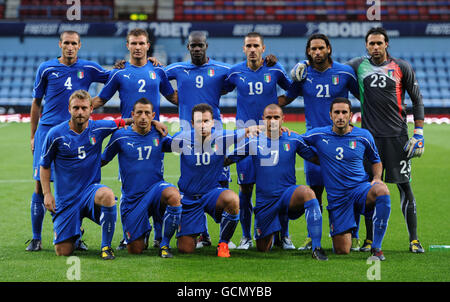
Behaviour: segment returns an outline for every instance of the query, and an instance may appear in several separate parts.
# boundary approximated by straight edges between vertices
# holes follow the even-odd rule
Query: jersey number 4
[[[72,90],[72,88],[71,77],[68,77],[64,84],[64,86],[65,86],[67,90]]]

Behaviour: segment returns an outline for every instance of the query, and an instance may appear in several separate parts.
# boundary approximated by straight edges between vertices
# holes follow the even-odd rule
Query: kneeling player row
[[[111,243],[115,227],[117,210],[113,191],[100,183],[100,168],[118,155],[120,175],[122,183],[121,216],[127,246],[130,253],[141,253],[145,247],[145,236],[151,229],[149,221],[151,215],[162,226],[162,240],[159,253],[163,257],[171,257],[169,242],[177,230],[177,245],[180,252],[194,252],[196,236],[206,230],[205,212],[211,215],[220,226],[218,257],[230,257],[228,244],[239,221],[239,197],[231,190],[219,187],[218,180],[224,166],[236,162],[244,162],[254,173],[256,186],[255,235],[258,251],[268,251],[272,245],[274,233],[280,231],[282,223],[305,214],[309,236],[312,240],[313,257],[320,260],[328,259],[321,248],[322,218],[319,204],[314,193],[309,187],[296,184],[295,171],[296,154],[321,166],[324,172],[324,181],[328,196],[328,206],[334,251],[338,253],[348,253],[351,243],[350,230],[356,227],[355,215],[374,209],[374,241],[372,247],[373,255],[382,260],[381,244],[390,214],[390,201],[388,189],[381,180],[381,163],[372,137],[368,131],[350,125],[351,105],[347,98],[336,98],[329,109],[333,126],[314,129],[302,135],[282,131],[283,111],[278,105],[272,104],[265,107],[263,115],[264,127],[249,128],[233,131],[214,129],[212,108],[205,103],[193,107],[192,130],[164,137],[152,127],[154,114],[151,102],[142,98],[135,103],[132,113],[133,126],[116,130],[124,125],[124,121],[89,121],[93,103],[87,91],[77,91],[71,97],[69,103],[71,119],[51,129],[47,136],[42,150],[41,171],[45,207],[53,213],[55,251],[59,255],[70,255],[75,247],[75,239],[80,237],[81,220],[86,216],[102,226],[102,259],[114,259]],[[163,153],[173,151],[180,153],[180,176],[177,188],[163,180]],[[369,183],[363,164],[364,155],[372,162],[373,183]],[[102,141],[112,133],[111,138],[102,155]],[[55,180],[55,199],[50,190],[50,176]],[[228,155],[225,151],[233,144],[238,147]]]

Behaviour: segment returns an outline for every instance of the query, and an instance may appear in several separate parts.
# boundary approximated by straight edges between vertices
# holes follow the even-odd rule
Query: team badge
[[[127,231],[126,234],[127,240],[130,240],[131,239],[131,235],[130,232]]]
[[[339,75],[333,75],[332,77],[332,81],[333,85],[338,85],[339,83]]]
[[[56,242],[57,238],[57,234],[55,230],[54,235],[54,239]]]
[[[158,138],[154,138],[153,141],[154,146],[158,147],[159,145],[159,139]]]
[[[217,152],[218,150],[218,148],[217,144],[213,143],[211,146],[211,147],[214,152]]]
[[[388,75],[391,79],[393,77],[395,70],[393,69],[389,69],[388,71]]]
[[[269,74],[264,74],[264,80],[266,83],[270,83],[271,81],[271,75]]]
[[[149,72],[150,79],[155,80],[156,78],[156,73],[154,71],[150,71],[152,72]]]
[[[208,76],[213,77],[215,74],[215,70],[213,68],[209,68],[208,71]]]
[[[240,181],[244,181],[244,173],[240,173],[239,175],[240,179]]]
[[[352,149],[355,149],[357,145],[357,142],[353,140],[352,139],[349,143],[349,147]]]
[[[84,72],[80,70],[80,71],[77,72],[77,76],[79,79],[83,79],[84,77]]]
[[[95,145],[96,144],[96,140],[95,136],[93,136],[89,138],[91,145]]]
[[[283,149],[286,151],[290,151],[291,147],[290,149],[290,144],[288,143],[284,143],[283,145]]]

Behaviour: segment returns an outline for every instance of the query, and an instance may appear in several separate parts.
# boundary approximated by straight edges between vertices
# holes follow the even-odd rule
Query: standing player
[[[256,170],[256,202],[254,210],[255,214],[255,234],[257,250],[267,252],[272,246],[274,233],[281,231],[281,224],[280,217],[286,216],[293,220],[298,218],[305,212],[308,230],[311,235],[312,241],[313,258],[320,260],[328,260],[321,246],[322,226],[322,216],[319,204],[314,193],[308,186],[296,185],[295,164],[297,154],[308,160],[318,160],[315,152],[308,146],[304,142],[300,135],[294,133],[289,136],[286,132],[282,132],[281,128],[284,118],[282,110],[277,104],[270,104],[264,109],[263,118],[266,131],[255,138],[249,139],[247,143],[237,148],[229,158],[233,160],[241,159],[249,154]],[[246,154],[240,156],[241,150]]]
[[[37,73],[33,93],[33,99],[30,113],[31,135],[31,148],[33,155],[33,177],[36,181],[35,188],[31,201],[31,217],[33,237],[26,249],[28,251],[39,251],[41,248],[41,237],[42,225],[45,214],[45,210],[39,172],[39,163],[41,155],[42,144],[50,128],[60,123],[69,119],[70,115],[67,109],[70,95],[75,91],[81,89],[88,90],[92,82],[106,83],[109,73],[96,63],[84,60],[78,58],[78,52],[81,47],[80,35],[74,31],[65,31],[60,35],[59,44],[61,51],[61,56],[42,63],[39,67]],[[84,245],[79,247],[87,248]]]
[[[171,85],[163,68],[159,66],[153,66],[151,61],[147,60],[147,53],[150,47],[148,33],[142,29],[132,29],[127,36],[127,47],[129,51],[130,59],[125,65],[124,69],[114,69],[111,73],[109,78],[99,95],[93,99],[94,109],[104,105],[118,90],[120,101],[120,111],[123,118],[130,118],[135,101],[143,97],[149,99],[153,106],[155,114],[155,120],[159,121],[160,93],[173,104],[177,105],[177,93],[173,90]]]
[[[330,116],[333,122],[332,126],[314,128],[303,135],[304,141],[315,148],[319,158],[323,173],[323,179],[327,193],[330,228],[335,254],[349,254],[352,245],[351,230],[357,228],[357,217],[363,213],[373,211],[373,240],[371,251],[374,260],[385,260],[381,247],[388,223],[390,212],[390,196],[387,186],[381,181],[382,165],[372,136],[369,131],[354,126],[349,123],[352,117],[350,100],[344,98],[335,98],[330,107]],[[370,162],[373,176],[372,182],[368,181],[369,177],[364,168],[364,161],[365,157]]]
[[[292,73],[294,81],[286,95],[279,96],[278,100],[280,106],[284,106],[290,103],[299,96],[303,96],[306,122],[306,129],[309,130],[318,127],[333,125],[329,114],[329,110],[332,100],[338,97],[348,97],[349,91],[356,97],[359,97],[358,85],[355,73],[351,67],[332,60],[332,47],[328,37],[322,34],[313,34],[307,40],[305,54],[308,61],[299,63],[293,68]],[[306,182],[315,193],[322,210],[322,197],[324,186],[320,166],[306,160],[304,160],[304,170],[306,178]],[[308,236],[304,244],[300,249],[311,249],[311,240]],[[359,249],[359,239],[354,238],[352,249]]]
[[[107,260],[115,259],[111,245],[116,223],[116,203],[114,194],[110,188],[100,184],[101,172],[101,157],[102,141],[115,130],[125,125],[124,120],[112,121],[94,121],[89,119],[93,109],[91,97],[87,91],[77,90],[69,97],[69,111],[71,115],[71,119],[52,128],[47,135],[43,145],[40,170],[45,207],[52,212],[54,228],[54,241],[56,254],[67,256],[73,252],[76,238],[81,236],[80,228],[83,217],[87,217],[102,227],[101,258]],[[55,196],[51,193],[50,178],[52,173],[50,167],[54,164],[54,178]]]
[[[367,33],[365,38],[367,51],[370,57],[361,57],[353,59],[348,63],[354,70],[358,78],[360,94],[362,121],[362,128],[368,129],[374,137],[384,167],[384,181],[397,184],[400,194],[401,207],[407,226],[409,234],[409,250],[414,253],[423,253],[424,250],[418,239],[417,232],[417,224],[416,203],[411,186],[411,158],[421,156],[424,151],[423,125],[424,121],[424,108],[418,84],[413,70],[410,64],[403,60],[391,57],[387,50],[389,43],[389,38],[384,28],[372,28]],[[408,129],[406,115],[405,90],[411,97],[415,128],[413,137],[408,140]],[[370,216],[365,228],[369,227],[367,234],[371,235],[370,225]],[[370,236],[365,243],[370,245]]]
[[[163,176],[164,151],[171,148],[166,146],[168,139],[167,135],[164,139],[157,130],[152,128],[151,122],[155,115],[151,102],[144,98],[136,102],[131,114],[134,122],[132,127],[116,131],[112,136],[102,155],[102,164],[105,165],[118,155],[119,164],[122,186],[122,193],[120,207],[121,219],[123,227],[124,237],[127,241],[128,252],[132,254],[141,254],[148,243],[146,242],[147,234],[152,230],[149,221],[149,216],[151,216],[162,225],[163,229],[162,241],[160,245],[160,256],[167,259],[172,257],[169,244],[171,238],[177,229],[180,221],[181,212],[180,195],[175,186],[164,181]]]
[[[265,107],[269,104],[277,104],[277,85],[286,90],[290,87],[291,82],[283,67],[278,63],[269,68],[262,58],[265,48],[263,38],[259,33],[251,32],[245,36],[243,50],[247,58],[246,61],[237,64],[232,67],[226,80],[230,88],[236,88],[237,92],[237,109],[236,122],[238,129],[246,126],[257,125],[262,116]],[[253,189],[255,181],[255,170],[251,158],[245,158],[237,163],[236,167],[238,175],[239,192],[241,217],[240,219],[243,235],[238,249],[247,249],[253,245],[250,231],[251,227],[253,207],[251,201]],[[295,248],[288,236],[283,239],[283,245],[287,248]],[[288,224],[288,220],[285,219],[281,229],[287,234]]]
[[[244,138],[248,129],[242,129],[235,131],[228,131],[213,127],[213,108],[207,104],[202,103],[195,106],[192,110],[192,120],[193,130],[181,132],[173,137],[172,145],[172,151],[181,153],[180,160],[180,178],[178,182],[178,186],[182,195],[182,205],[183,209],[180,228],[177,234],[179,251],[185,253],[192,253],[196,246],[196,236],[206,231],[206,221],[203,213],[208,213],[220,226],[220,238],[217,253],[218,257],[230,257],[228,243],[233,235],[239,219],[239,199],[236,193],[229,189],[220,187],[217,180],[223,169],[225,154],[228,147]]]

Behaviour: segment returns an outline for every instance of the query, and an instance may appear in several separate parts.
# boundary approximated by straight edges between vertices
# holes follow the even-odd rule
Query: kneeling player
[[[386,260],[380,247],[387,227],[390,211],[390,196],[388,188],[381,180],[382,165],[373,138],[369,131],[350,125],[352,114],[350,101],[345,98],[335,98],[330,107],[330,116],[334,125],[312,129],[303,136],[306,143],[316,148],[322,168],[325,186],[327,193],[330,228],[335,254],[348,254],[352,245],[351,236],[351,231],[357,227],[356,218],[361,214],[375,209],[373,216],[373,232],[372,257],[379,260]],[[369,183],[369,177],[365,171],[363,161],[365,156],[372,163],[373,181]]]
[[[308,187],[303,185],[296,185],[295,164],[297,154],[308,160],[318,163],[316,155],[313,150],[304,143],[300,135],[294,133],[290,135],[282,131],[283,113],[281,108],[275,104],[271,104],[264,109],[263,116],[266,131],[255,138],[249,139],[244,145],[240,146],[227,158],[231,161],[237,161],[250,155],[256,169],[256,203],[254,211],[255,215],[255,234],[257,249],[264,252],[268,251],[272,246],[274,233],[281,230],[281,222],[289,219],[293,220],[298,218],[305,212],[308,232],[311,236],[312,242],[313,257],[318,260],[328,260],[321,246],[322,218],[319,204],[314,192]]]
[[[131,128],[117,130],[112,136],[102,155],[102,164],[106,164],[118,154],[119,167],[122,184],[122,193],[120,209],[124,235],[126,239],[128,252],[132,254],[141,254],[148,244],[147,240],[151,227],[148,217],[153,216],[154,221],[160,223],[163,227],[163,237],[160,246],[160,256],[164,258],[171,258],[172,254],[170,250],[170,240],[177,229],[180,221],[181,211],[180,195],[175,186],[164,181],[163,172],[164,151],[171,150],[167,146],[171,139],[163,136],[151,125],[155,114],[152,103],[147,98],[141,98],[135,103],[131,114],[134,122]]]
[[[87,91],[77,90],[69,98],[69,111],[71,115],[71,119],[56,126],[50,130],[44,142],[40,164],[41,181],[43,189],[45,207],[52,212],[54,228],[54,241],[56,254],[67,256],[73,252],[75,240],[81,236],[80,226],[83,218],[87,217],[98,224],[102,226],[102,232],[101,257],[106,260],[115,258],[110,244],[114,233],[116,220],[116,203],[114,194],[110,188],[100,184],[101,153],[102,141],[114,131],[124,124],[124,120],[114,121],[94,121],[89,119],[93,109],[91,98]],[[54,179],[55,191],[55,197],[51,192],[50,180],[51,172],[50,167],[53,161],[55,169]]]
[[[178,185],[183,196],[182,201],[183,209],[180,228],[177,234],[178,240],[178,248],[180,252],[191,253],[196,249],[196,236],[206,231],[206,221],[204,216],[205,212],[212,216],[216,223],[220,223],[220,235],[217,254],[220,257],[230,257],[228,243],[233,235],[239,219],[239,197],[231,190],[219,186],[218,180],[223,170],[226,149],[236,142],[244,139],[248,128],[236,131],[228,131],[220,129],[220,125],[214,130],[213,111],[210,105],[202,103],[195,106],[192,110],[192,120],[193,130],[185,130],[174,136],[172,144],[172,151],[180,150],[180,177]]]

